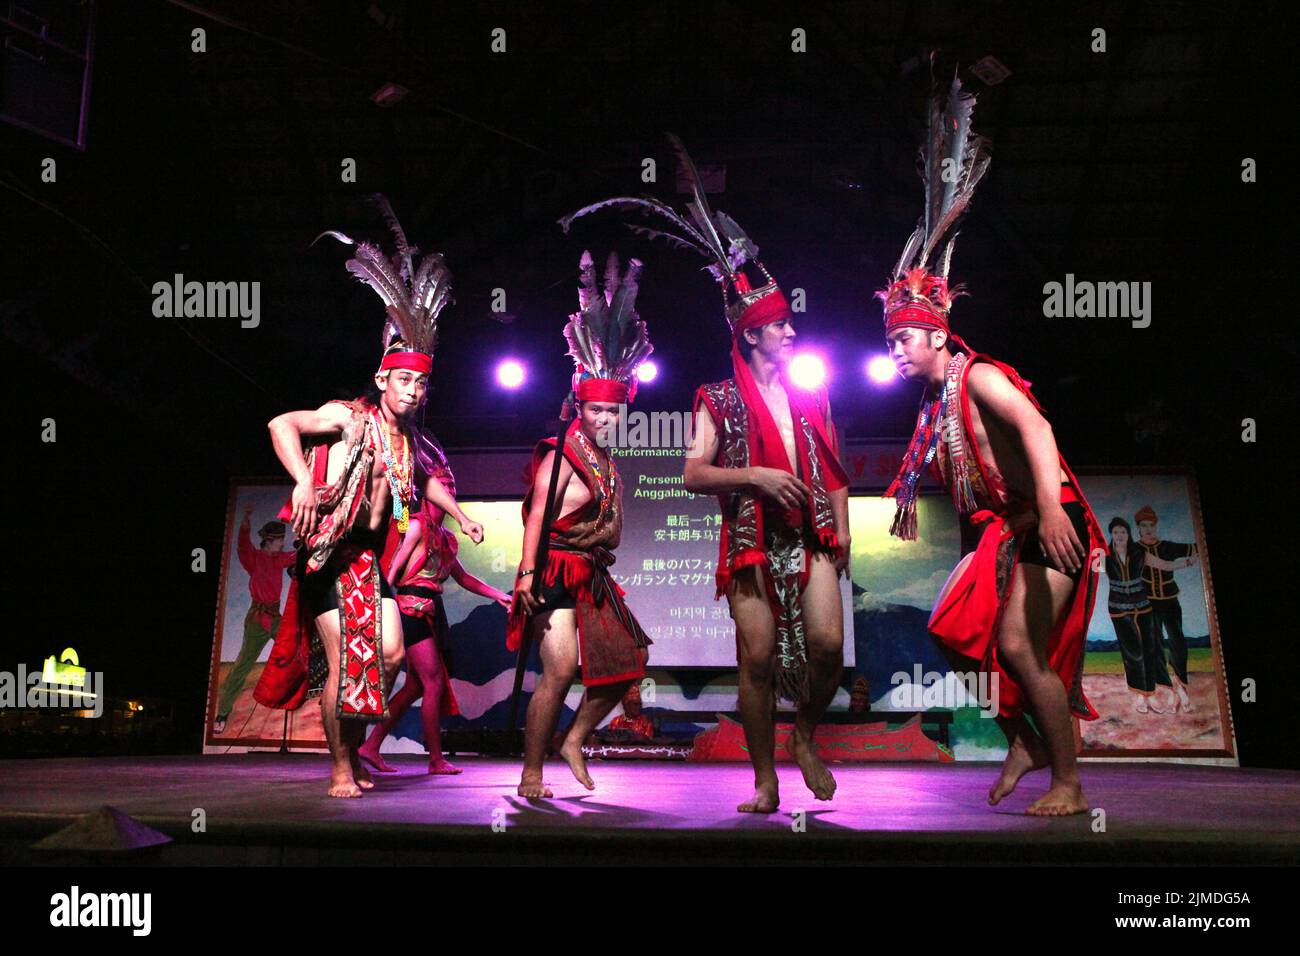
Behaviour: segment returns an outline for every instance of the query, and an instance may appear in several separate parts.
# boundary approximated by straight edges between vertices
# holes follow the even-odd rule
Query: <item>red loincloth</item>
[[[999,716],[1016,717],[1024,711],[1023,692],[999,664],[996,653],[996,635],[1019,558],[1020,539],[1009,526],[1015,512],[1010,509],[1002,515],[984,509],[970,516],[973,523],[985,525],[978,546],[965,570],[934,609],[929,621],[929,630],[942,644],[963,656],[974,659],[998,677]],[[1083,720],[1094,720],[1099,716],[1083,694],[1082,679],[1087,629],[1096,597],[1098,577],[1093,558],[1099,546],[1105,554],[1105,542],[1100,537],[1095,520],[1089,520],[1090,538],[1086,545],[1088,554],[1066,610],[1053,627],[1046,646],[1047,661],[1066,687],[1070,711]],[[1074,485],[1074,476],[1067,471],[1071,484],[1061,487],[1061,502],[1078,501],[1088,506]]]

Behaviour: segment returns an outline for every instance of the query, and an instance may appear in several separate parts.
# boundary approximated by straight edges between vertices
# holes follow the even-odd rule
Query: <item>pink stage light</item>
[[[526,377],[524,367],[517,361],[510,358],[499,363],[496,370],[497,381],[502,387],[513,390],[519,388],[523,383]]]
[[[657,365],[652,361],[644,361],[637,369],[637,377],[640,383],[646,383],[654,381],[657,377],[658,372]]]
[[[869,359],[866,369],[868,377],[877,384],[890,384],[897,376],[897,371],[893,361],[888,356],[878,355]]]
[[[824,384],[827,376],[825,364],[819,356],[813,353],[805,352],[796,355],[789,363],[788,373],[795,384],[805,389],[815,389]]]

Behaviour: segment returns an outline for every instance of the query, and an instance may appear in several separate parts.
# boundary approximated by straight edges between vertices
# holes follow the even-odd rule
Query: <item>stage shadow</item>
[[[588,822],[602,827],[611,826],[638,828],[681,828],[683,818],[673,814],[648,811],[614,804],[598,803],[591,794],[546,798],[524,798],[513,794],[505,796],[505,801],[512,809],[511,819],[521,824],[552,825],[566,823]]]

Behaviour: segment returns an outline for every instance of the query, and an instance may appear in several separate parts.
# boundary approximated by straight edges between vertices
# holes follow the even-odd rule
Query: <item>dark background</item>
[[[1081,4],[574,4],[364,2],[149,2],[99,4],[85,152],[0,123],[0,354],[15,434],[4,470],[6,621],[0,667],[31,666],[70,643],[121,692],[175,699],[184,750],[199,747],[229,479],[280,473],[263,425],[276,413],[359,392],[378,360],[379,301],[343,271],[344,247],[309,241],[326,227],[388,241],[366,193],[386,192],[412,241],[448,254],[458,304],[444,313],[427,420],[447,446],[530,445],[557,410],[570,369],[559,330],[574,305],[577,255],[589,245],[600,259],[611,244],[646,261],[640,303],[662,373],[637,399],[641,409],[685,409],[696,384],[729,374],[717,291],[689,254],[643,243],[609,218],[580,222],[566,239],[554,220],[578,206],[614,193],[648,191],[675,202],[673,162],[662,133],[677,132],[699,163],[726,165],[726,191],[712,199],[748,229],[784,288],[805,288],[809,310],[798,331],[837,359],[831,399],[842,431],[853,437],[909,435],[918,395],[906,386],[877,391],[861,378],[860,362],[881,347],[880,288],[920,210],[916,164],[932,51],[942,81],[956,68],[979,100],[974,126],[993,140],[993,165],[964,228],[951,272],[973,292],[954,308],[954,326],[973,346],[1014,363],[1033,383],[1073,466],[1190,466],[1198,476],[1230,690],[1254,678],[1260,701],[1232,707],[1243,764],[1296,767],[1293,470],[1296,344],[1285,236],[1295,205],[1283,195],[1296,112],[1281,50],[1293,26],[1282,4],[1087,3]],[[1153,325],[1134,330],[1126,319],[1043,319],[1042,286],[1069,273],[1086,280],[1153,282]],[[237,319],[154,319],[151,286],[179,272],[189,281],[261,281],[261,327],[242,330]],[[492,387],[492,364],[508,352],[525,358],[534,377],[518,396]],[[966,69],[991,55],[1012,75],[989,88]],[[368,99],[386,81],[411,91],[388,109]],[[512,322],[495,321],[488,308],[491,289],[505,288]],[[642,187],[639,161],[657,158],[660,184]],[[359,183],[340,182],[342,157],[358,160]],[[808,53],[790,53],[791,28],[807,30]],[[1241,160],[1259,161],[1259,183],[1241,183]],[[1109,53],[1089,52],[1093,28],[1106,28]],[[490,30],[507,29],[507,53],[489,52]],[[40,182],[40,161],[57,159],[58,183]],[[190,572],[194,547],[207,549],[208,573]],[[190,52],[193,28],[207,29],[207,53]],[[1258,421],[1258,443],[1240,441],[1245,417]],[[57,420],[57,443],[40,441],[42,419]],[[28,5],[78,12],[76,2]]]

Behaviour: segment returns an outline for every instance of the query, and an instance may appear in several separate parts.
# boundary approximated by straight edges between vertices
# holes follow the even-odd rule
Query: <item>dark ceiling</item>
[[[456,4],[454,9],[394,0],[346,3],[155,2],[100,5],[87,151],[82,154],[7,128],[4,203],[30,260],[7,311],[22,311],[37,349],[121,409],[171,431],[181,423],[235,471],[266,470],[273,462],[259,425],[273,413],[358,390],[374,367],[380,303],[343,271],[344,248],[310,240],[325,228],[384,239],[383,223],[362,197],[384,191],[415,242],[444,251],[455,273],[457,305],[445,314],[428,419],[449,445],[530,443],[562,393],[567,367],[559,330],[572,301],[578,251],[614,242],[648,260],[641,306],[667,375],[645,401],[683,408],[695,384],[725,375],[726,340],[715,293],[687,254],[637,241],[609,220],[582,222],[567,239],[554,224],[564,211],[614,192],[650,190],[674,199],[666,129],[681,135],[699,162],[726,164],[726,190],[714,200],[748,227],[783,285],[807,290],[808,314],[799,331],[848,359],[836,371],[834,402],[850,435],[903,434],[916,398],[900,386],[882,395],[863,384],[856,361],[879,345],[879,304],[872,299],[919,210],[914,168],[933,49],[941,77],[957,67],[979,98],[976,127],[993,140],[994,164],[963,233],[953,272],[972,289],[955,316],[968,341],[1021,363],[1047,402],[1077,399],[1131,359],[1170,343],[1181,325],[1185,277],[1220,221],[1222,196],[1245,204],[1235,135],[1259,131],[1248,74],[1257,29],[1268,24],[1268,5],[1098,3],[1077,5],[817,4],[790,8],[718,4]],[[1134,331],[1121,320],[1048,320],[1039,315],[1044,281],[1079,278],[1153,282],[1154,326]],[[149,288],[179,272],[188,279],[261,282],[262,325],[244,330],[234,320],[154,319]],[[1140,460],[1143,442],[1111,422],[1109,434],[1084,435],[1081,459]],[[491,363],[507,352],[528,357],[535,384],[517,397],[490,388]],[[990,89],[965,68],[991,55],[1012,72]],[[369,96],[386,81],[411,90],[396,106],[379,108]],[[61,160],[58,184],[33,183],[40,155]],[[658,186],[639,183],[640,161],[652,155],[666,172]],[[492,319],[491,290],[504,289],[511,324]],[[809,53],[789,52],[791,28],[806,29]],[[1090,52],[1092,28],[1107,30],[1107,53]],[[489,51],[491,29],[506,28],[506,53]],[[50,264],[77,261],[76,288]],[[207,30],[207,52],[190,51],[193,28]],[[357,161],[358,182],[341,181],[343,158]],[[1232,239],[1237,254],[1253,243],[1249,233]]]

